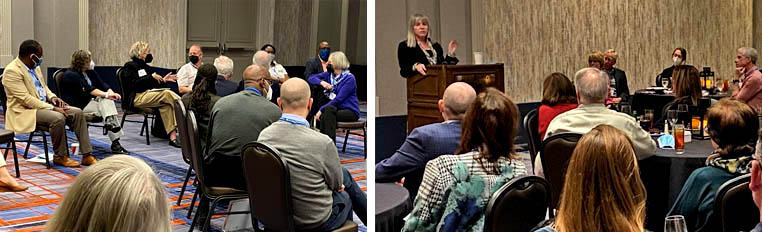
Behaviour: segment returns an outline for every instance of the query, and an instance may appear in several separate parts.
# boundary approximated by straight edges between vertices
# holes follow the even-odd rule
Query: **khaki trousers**
[[[51,136],[55,154],[55,157],[68,157],[68,151],[67,138],[65,130],[65,126],[68,125],[73,130],[77,137],[79,143],[80,154],[84,154],[92,152],[92,147],[90,140],[85,117],[82,111],[76,107],[70,106],[64,111],[69,115],[67,116],[52,110],[42,109],[37,110],[36,117],[36,123],[40,126],[48,127]]]
[[[136,94],[134,101],[134,106],[140,108],[151,108],[158,107],[164,126],[165,130],[168,134],[173,131],[176,127],[176,123],[174,115],[174,101],[181,98],[179,96],[170,90],[149,90],[144,92]]]

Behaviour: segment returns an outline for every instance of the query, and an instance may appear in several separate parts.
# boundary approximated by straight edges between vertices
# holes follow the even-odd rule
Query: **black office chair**
[[[186,113],[185,107],[183,103],[180,99],[176,99],[174,105],[174,113],[175,119],[177,123],[177,135],[180,139],[181,145],[181,152],[183,160],[189,165],[178,199],[177,204],[179,206],[181,202],[189,180],[192,174],[191,155],[190,146],[188,135],[188,131]]]
[[[290,175],[289,168],[286,162],[280,158],[280,153],[274,148],[266,144],[255,142],[249,142],[244,148],[242,153],[243,163],[243,168],[247,184],[253,226],[258,229],[258,222],[261,222],[264,226],[265,231],[295,231],[293,219],[294,210],[292,205]],[[357,224],[351,221],[346,221],[344,225],[333,231],[357,231]]]
[[[484,231],[531,231],[536,225],[544,220],[551,200],[551,194],[549,184],[543,178],[536,176],[524,176],[513,179],[504,185],[493,194],[490,199],[486,209],[484,227]]]
[[[567,133],[563,133],[550,136],[543,141],[540,150],[540,156],[542,160],[542,165],[545,178],[549,183],[552,194],[550,208],[549,206],[550,212],[557,208],[564,185],[566,171],[571,157],[578,141],[582,136],[581,134]]]
[[[105,135],[107,134],[107,131],[104,125],[94,124],[95,123],[99,123],[103,121],[102,118],[98,118],[92,113],[84,113],[85,118],[87,122],[87,126],[90,127],[90,126],[103,128],[102,129],[102,134]],[[58,96],[62,96],[61,82],[65,72],[67,69],[63,68],[62,69],[58,69],[55,73],[54,71],[53,77],[55,82],[55,92]]]
[[[749,173],[727,181],[718,189],[714,204],[714,220],[717,220],[717,225],[721,227],[724,232],[746,231],[754,228],[759,221],[759,211],[753,199],[749,185],[751,177]]]
[[[202,219],[203,231],[209,231],[211,219],[212,215],[243,214],[251,212],[249,211],[220,212],[214,213],[215,207],[220,200],[225,200],[246,199],[250,196],[243,190],[224,187],[215,187],[210,185],[206,182],[204,177],[203,160],[204,155],[201,150],[200,139],[195,117],[192,110],[187,110],[186,121],[188,128],[188,137],[189,141],[192,167],[196,172],[196,179],[198,182],[197,192],[201,198],[201,202],[205,202],[205,200],[211,200],[211,206],[200,203],[198,207],[208,207],[206,218]],[[199,216],[198,209],[191,224],[189,232],[192,232]],[[193,204],[189,210],[192,210]]]
[[[41,125],[37,124],[35,130],[30,133],[26,141],[26,145],[24,153],[24,158],[27,159],[28,157],[28,152],[31,144],[34,142],[42,142],[43,146],[43,150],[45,157],[47,169],[51,169],[51,165],[49,160],[49,156],[47,142],[47,136],[46,131],[49,131],[49,128]],[[4,90],[4,86],[2,83],[2,75],[0,75],[0,99],[2,100],[3,112],[7,111],[7,96]],[[37,131],[42,138],[42,141],[37,141],[33,140],[34,136]],[[14,135],[14,142],[12,147],[15,147],[15,138],[15,133]],[[21,176],[20,175],[17,170],[17,176]],[[14,157],[15,161],[18,159]],[[18,164],[16,161],[16,166]],[[15,148],[14,149],[15,154]],[[17,169],[18,171],[18,165]]]
[[[133,122],[142,122],[140,134],[142,137],[145,131],[146,144],[150,145],[150,138],[148,119],[150,118],[153,125],[154,119],[153,113],[155,109],[151,108],[142,108],[134,107],[132,102],[127,102],[123,99],[121,102],[123,112],[123,116],[121,122],[120,127],[124,128],[124,121]],[[123,72],[122,68],[119,68],[116,73],[116,75],[120,85],[120,92],[126,96],[124,81],[122,76]],[[144,117],[142,121],[136,121],[126,120],[126,116],[135,114],[140,114]]]
[[[541,135],[539,134],[538,127],[539,118],[538,117],[538,109],[532,109],[524,118],[523,125],[525,130],[528,137],[528,141],[530,154],[532,165],[534,165],[534,161],[541,144]]]

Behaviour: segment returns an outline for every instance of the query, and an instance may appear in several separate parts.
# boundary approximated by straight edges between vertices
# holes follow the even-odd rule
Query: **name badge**
[[[329,96],[329,99],[332,100],[336,97],[336,94],[335,93],[331,93]]]
[[[147,75],[147,71],[146,73],[145,69],[142,69],[138,70],[138,75],[139,77]]]

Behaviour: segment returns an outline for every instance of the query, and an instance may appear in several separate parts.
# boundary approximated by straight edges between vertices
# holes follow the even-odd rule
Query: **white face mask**
[[[682,59],[678,57],[673,57],[673,64],[676,66],[681,64],[682,63]]]
[[[269,100],[272,100],[272,91],[273,93],[271,86],[272,85],[268,85],[268,89],[266,94],[267,96],[265,97]]]
[[[93,60],[91,60],[89,68],[90,70],[94,70],[95,66],[95,64]]]

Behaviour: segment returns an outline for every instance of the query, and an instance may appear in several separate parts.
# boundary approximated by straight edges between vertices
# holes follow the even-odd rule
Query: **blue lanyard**
[[[309,124],[306,123],[302,121],[299,121],[284,117],[282,117],[278,120],[284,121],[295,125],[301,125],[305,126],[309,128]]]
[[[262,93],[258,90],[256,88],[250,87],[246,87],[245,90],[251,90],[258,94],[260,96],[262,96]]]

